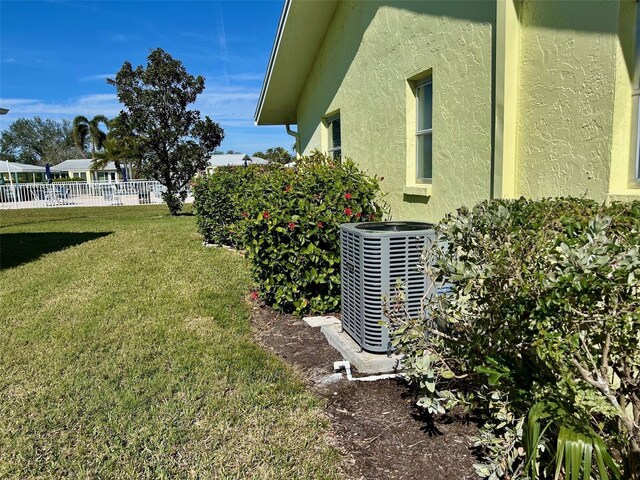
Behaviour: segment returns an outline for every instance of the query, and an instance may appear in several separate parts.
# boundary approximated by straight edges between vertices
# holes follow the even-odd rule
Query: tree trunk
[[[627,471],[625,477],[630,480],[640,480],[640,439],[636,438],[632,438],[630,442],[629,449],[629,453],[627,458],[626,467]]]
[[[95,159],[95,145],[93,140],[90,141],[91,149],[92,169],[92,175],[96,183],[98,180],[98,171],[93,169],[93,162]]]
[[[175,186],[173,181],[172,181],[170,173],[166,172],[164,176],[165,186],[167,191],[163,193],[163,198],[172,216],[177,216],[182,208],[182,202],[175,191]]]

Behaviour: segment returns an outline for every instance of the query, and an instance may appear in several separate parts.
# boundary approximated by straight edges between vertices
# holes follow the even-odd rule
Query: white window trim
[[[421,109],[420,111],[420,99],[418,92],[420,88],[430,84],[433,85],[433,78],[430,77],[415,84],[416,120],[416,148],[415,152],[416,172],[415,182],[419,184],[427,184],[432,183],[433,173],[433,149],[432,151],[431,166],[432,176],[428,178],[422,178],[418,177],[417,173],[419,170],[418,166],[419,152],[419,146],[418,137],[423,136],[430,136],[432,141],[432,150],[433,148],[433,128],[418,130]],[[432,114],[433,112],[433,93],[432,95]]]

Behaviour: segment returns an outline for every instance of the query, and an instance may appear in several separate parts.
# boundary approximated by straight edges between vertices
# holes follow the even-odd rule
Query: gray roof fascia
[[[254,116],[254,124],[258,126],[258,120],[260,116],[264,102],[265,96],[271,80],[271,76],[273,68],[281,42],[284,29],[289,13],[291,5],[291,0],[285,0],[274,43],[270,56],[266,74],[263,83],[258,102]]]
[[[254,120],[256,125],[284,125],[297,123],[296,113],[297,103],[312,69],[316,58],[337,10],[339,0],[285,0],[283,12],[255,113]]]

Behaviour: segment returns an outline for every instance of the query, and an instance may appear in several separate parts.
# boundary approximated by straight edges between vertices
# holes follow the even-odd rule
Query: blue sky
[[[206,88],[194,107],[221,124],[225,131],[225,139],[220,148],[250,153],[273,146],[291,147],[294,139],[287,135],[284,127],[257,127],[253,125],[253,116],[276,31],[283,0],[250,2],[240,1],[42,1],[0,0],[0,106],[11,109],[8,115],[0,117],[0,129],[4,129],[17,118],[37,116],[56,119],[103,114],[110,118],[117,115],[121,107],[117,100],[114,88],[106,83],[105,78],[114,75],[126,59],[135,66],[145,64],[150,49],[160,47],[183,62],[188,72],[206,77]]]

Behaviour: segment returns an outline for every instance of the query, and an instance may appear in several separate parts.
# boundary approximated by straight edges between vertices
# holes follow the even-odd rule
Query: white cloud
[[[279,145],[289,148],[294,139],[285,134],[285,127],[254,127],[253,116],[259,94],[259,89],[239,86],[227,86],[219,84],[210,84],[192,108],[198,109],[203,117],[208,116],[220,124],[225,131],[225,140],[220,148],[224,150],[231,149],[239,151],[245,151],[250,154],[256,151]],[[39,116],[44,118],[61,119],[73,119],[76,115],[92,116],[102,114],[110,118],[115,117],[122,108],[115,94],[92,94],[63,100],[47,101],[39,99],[17,98],[0,98],[0,106],[10,109],[9,115],[1,117],[0,129],[5,128],[17,118]]]
[[[230,74],[228,79],[242,82],[245,81],[254,81],[263,80],[264,77],[264,73],[241,73],[237,74]]]
[[[37,99],[0,98],[0,104],[9,109],[13,118],[22,117],[30,117],[39,116],[47,118],[72,118],[78,115],[91,116],[102,114],[108,117],[116,116],[121,109],[120,105],[115,94],[92,94],[70,99],[66,101],[56,101],[50,102]]]
[[[108,35],[108,37],[110,41],[114,42],[125,43],[131,41],[132,38],[130,36],[120,33],[114,32]]]
[[[217,26],[218,42],[221,55],[225,58],[227,58],[227,48],[226,33],[223,14],[221,10],[217,18]]]
[[[104,80],[108,78],[115,78],[116,73],[112,73],[108,74],[100,74],[90,75],[82,77],[79,81],[82,82],[92,81],[99,80]]]
[[[204,93],[199,96],[195,106],[200,111],[203,116],[208,115],[214,120],[221,124],[222,127],[229,126],[249,126],[253,125],[253,115],[259,95],[259,91],[242,89],[235,87],[227,87],[215,86],[207,88]]]
[[[91,94],[60,101],[46,101],[39,99],[11,98],[0,98],[0,104],[5,108],[9,108],[13,118],[41,116],[47,118],[72,118],[78,115],[90,116],[101,114],[111,117],[116,116],[122,108],[115,94]],[[208,115],[223,126],[228,125],[253,125],[253,114],[259,94],[258,90],[250,90],[234,87],[213,86],[199,96],[193,108],[200,110],[203,116]]]

